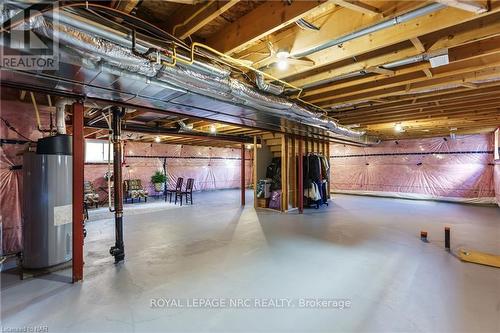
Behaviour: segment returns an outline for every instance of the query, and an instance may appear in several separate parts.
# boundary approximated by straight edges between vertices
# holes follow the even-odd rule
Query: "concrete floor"
[[[49,332],[143,332],[160,331],[183,332],[485,332],[500,332],[500,269],[461,262],[443,249],[443,225],[451,225],[453,248],[464,247],[500,254],[500,208],[457,204],[337,195],[328,208],[307,210],[304,215],[253,210],[251,201],[245,209],[239,209],[239,191],[228,190],[195,194],[195,205],[148,211],[145,207],[127,205],[125,221],[126,262],[116,266],[107,252],[114,240],[113,221],[108,219],[87,223],[85,282],[74,285],[68,284],[68,271],[19,282],[14,274],[2,273],[1,310],[3,328],[46,325]],[[161,297],[186,302],[190,299],[213,298],[250,299],[285,298],[295,303],[304,298],[334,298],[351,300],[349,309],[319,308],[230,308],[218,309],[175,307],[151,308],[151,300]],[[428,231],[430,243],[421,242],[418,235],[421,229]],[[93,217],[102,217],[103,211],[93,211]],[[150,207],[162,206],[153,200]]]

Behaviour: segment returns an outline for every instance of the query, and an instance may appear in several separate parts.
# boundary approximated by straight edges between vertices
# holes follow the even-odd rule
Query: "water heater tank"
[[[72,170],[71,137],[66,135],[52,136],[38,140],[36,152],[27,152],[23,156],[23,268],[36,269],[54,266],[71,260],[72,256]]]

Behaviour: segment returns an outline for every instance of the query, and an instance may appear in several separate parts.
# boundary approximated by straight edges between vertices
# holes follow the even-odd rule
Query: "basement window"
[[[109,162],[113,160],[113,155],[111,150],[110,158],[108,161],[108,141],[98,140],[86,140],[85,147],[85,163],[105,163]]]

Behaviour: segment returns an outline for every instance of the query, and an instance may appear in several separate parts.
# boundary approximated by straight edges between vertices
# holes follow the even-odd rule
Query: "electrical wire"
[[[11,130],[24,139],[30,142],[32,142],[34,141],[30,139],[22,134],[15,128],[5,119],[2,117],[0,118],[6,126],[7,128]]]

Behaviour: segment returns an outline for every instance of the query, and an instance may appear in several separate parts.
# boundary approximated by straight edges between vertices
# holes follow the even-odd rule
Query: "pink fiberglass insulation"
[[[496,197],[497,204],[500,206],[500,161],[497,161],[494,167],[494,185]]]
[[[150,181],[151,175],[157,170],[163,170],[163,163],[166,158],[167,173],[169,181],[168,187],[173,188],[177,177],[195,178],[194,190],[205,190],[235,188],[240,186],[240,165],[241,150],[237,149],[149,143],[125,142],[125,160],[123,171],[123,179],[141,179],[144,187],[152,194],[154,188]],[[0,147],[0,218],[2,237],[1,250],[3,254],[15,253],[22,250],[22,168],[22,152],[27,148],[27,144],[4,143]],[[37,141],[43,135],[37,130],[35,112],[33,104],[2,100],[1,105],[0,116],[19,132],[30,140]],[[86,164],[84,172],[86,180],[93,181],[95,189],[105,198],[106,183],[104,177],[108,164]],[[0,128],[0,135],[1,139],[26,140],[1,121]],[[252,184],[252,164],[250,151],[246,151],[246,185]],[[49,127],[49,109],[39,104],[42,127],[45,129]]]
[[[167,188],[173,188],[178,177],[195,179],[194,186],[194,191],[236,188],[240,186],[241,149],[164,144],[132,142],[126,142],[124,147],[125,159],[123,167],[123,179],[140,179],[144,187],[148,190],[150,194],[154,194],[154,185],[149,181],[155,170],[163,171],[163,165],[165,160],[168,181]],[[107,185],[103,175],[107,172],[107,164],[85,164],[85,179],[93,182],[94,186],[98,189]],[[246,150],[245,178],[247,186],[252,183],[252,164],[250,152]]]
[[[22,244],[22,229],[21,225],[22,201],[22,169],[20,168],[22,164],[22,152],[27,148],[27,144],[21,144],[13,142],[9,143],[6,142],[0,146],[0,216],[2,240],[1,252],[4,254],[15,253],[21,250]],[[35,112],[34,107],[30,104],[2,100],[0,114],[0,135],[1,139],[26,141],[31,140],[35,141],[43,136],[37,129],[35,119]],[[49,113],[47,109],[41,106],[40,109],[40,116],[43,129],[48,127],[49,121]]]
[[[438,199],[467,202],[488,203],[495,203],[495,190],[493,178],[494,171],[493,158],[493,135],[470,135],[458,136],[454,139],[441,137],[433,138],[386,141],[371,147],[357,147],[338,144],[331,145],[331,191],[363,194],[369,194],[426,199]]]

